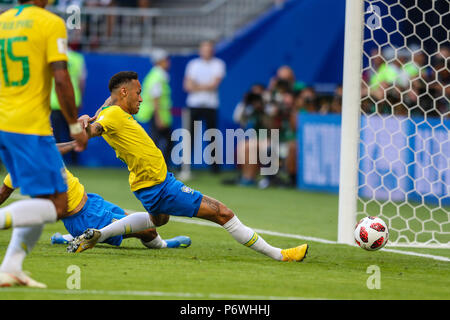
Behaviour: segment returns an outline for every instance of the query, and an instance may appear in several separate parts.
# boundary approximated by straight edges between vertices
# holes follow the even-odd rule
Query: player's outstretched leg
[[[0,209],[0,229],[6,229],[20,227],[27,227],[56,222],[58,215],[57,209],[51,200],[34,198],[35,199],[27,199],[18,201],[11,204]],[[67,203],[67,198],[64,199]]]
[[[102,242],[109,238],[119,235],[125,235],[138,232],[155,227],[148,213],[146,212],[136,212],[112,223],[99,230],[93,229],[88,229],[81,235],[77,237],[71,242],[67,248],[67,252],[78,253],[91,248],[95,246],[98,242]]]
[[[187,236],[177,236],[173,238],[169,239],[162,239],[160,235],[156,231],[156,229],[150,229],[134,234],[130,234],[129,237],[139,238],[144,246],[151,249],[176,248],[188,248],[191,244],[191,239]],[[74,240],[73,236],[69,234],[62,234],[58,232],[51,237],[51,244],[68,244]]]
[[[197,216],[199,218],[205,219],[219,224],[238,242],[276,260],[283,261],[302,261],[306,256],[308,249],[308,245],[304,244],[293,248],[285,249],[276,248],[270,245],[259,235],[252,229],[244,225],[232,211],[220,202],[210,197],[204,195]]]
[[[43,225],[28,227],[14,228],[12,234],[11,240],[0,268],[0,287],[23,286],[39,288],[46,288],[46,285],[38,282],[29,277],[22,269],[23,262],[26,256],[32,249],[38,240],[43,230]]]

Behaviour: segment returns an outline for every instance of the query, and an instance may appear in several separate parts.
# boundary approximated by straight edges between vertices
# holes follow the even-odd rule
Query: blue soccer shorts
[[[177,216],[193,217],[197,215],[203,196],[201,193],[186,186],[180,181],[175,178],[172,173],[168,172],[166,178],[163,183],[150,187],[141,189],[134,192],[135,195],[147,211],[152,215],[165,214]]]
[[[126,215],[124,210],[116,205],[105,200],[100,196],[96,194],[90,194],[89,192],[87,202],[79,212],[62,220],[66,229],[72,236],[76,237],[82,234],[87,228],[101,229],[115,221],[124,218]],[[107,239],[103,242],[113,245],[119,246],[123,239],[123,235],[119,235]]]
[[[0,131],[0,156],[8,172],[10,173],[14,188],[20,188],[22,194],[33,197],[58,193],[62,193],[67,191],[67,186],[65,168],[62,158],[56,146],[55,140],[53,136],[44,136],[12,133],[3,131]]]

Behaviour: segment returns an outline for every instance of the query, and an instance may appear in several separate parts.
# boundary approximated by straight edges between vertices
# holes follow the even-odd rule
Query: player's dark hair
[[[108,87],[110,91],[111,92],[119,87],[124,84],[129,82],[133,80],[138,80],[138,75],[136,72],[132,71],[122,71],[118,73],[117,73],[110,78]]]

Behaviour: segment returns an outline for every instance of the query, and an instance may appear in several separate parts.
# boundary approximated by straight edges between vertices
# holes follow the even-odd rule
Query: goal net
[[[349,52],[345,52],[344,79],[344,107],[342,123],[341,153],[341,171],[339,226],[339,241],[345,243],[352,241],[348,234],[358,220],[367,215],[380,217],[386,221],[390,229],[389,244],[399,246],[450,247],[450,141],[449,137],[450,121],[450,42],[450,2],[446,0],[349,0],[346,15],[358,12],[361,20],[352,15],[353,22],[346,21],[346,39],[345,50],[351,50],[357,57],[351,61]],[[349,78],[353,76],[358,78],[358,83]]]

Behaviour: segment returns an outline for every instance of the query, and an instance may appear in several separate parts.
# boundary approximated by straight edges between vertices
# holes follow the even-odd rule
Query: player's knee
[[[224,224],[232,218],[233,218],[234,214],[233,211],[226,206],[222,204],[220,204],[218,216],[219,224],[223,225]]]
[[[148,229],[144,231],[133,234],[132,236],[135,237],[139,238],[144,243],[150,242],[151,241],[155,239],[158,235],[156,229],[152,228],[153,229]]]
[[[159,214],[157,215],[151,215],[151,217],[153,224],[157,227],[159,227],[168,223],[170,216],[165,214]]]

